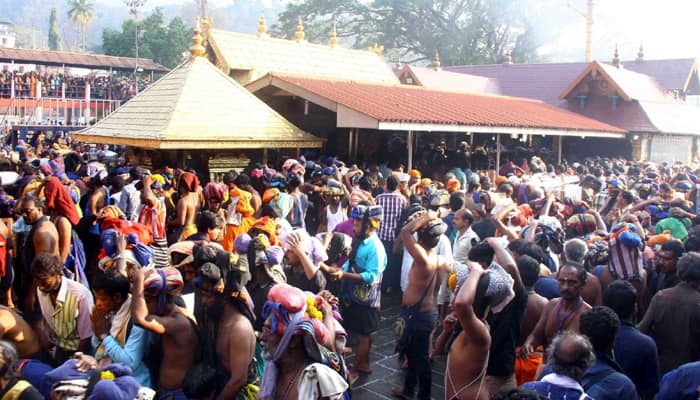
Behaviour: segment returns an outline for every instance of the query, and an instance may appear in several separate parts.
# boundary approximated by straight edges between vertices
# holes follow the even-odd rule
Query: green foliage
[[[61,50],[62,40],[58,26],[57,22],[56,9],[55,7],[52,7],[50,12],[49,23],[48,44],[50,50]]]
[[[78,36],[78,48],[81,50],[85,50],[85,29],[93,20],[95,12],[95,5],[93,0],[68,0],[68,10],[67,14],[72,23],[77,26]]]
[[[429,62],[438,50],[444,65],[491,63],[501,62],[506,54],[511,51],[515,62],[532,61],[536,58],[537,43],[517,0],[374,0],[370,2],[359,0],[305,0],[295,3],[289,3],[271,30],[275,36],[293,38],[299,15],[303,19],[307,40],[318,43],[327,43],[333,20],[337,23],[338,36],[341,42],[356,48],[365,48],[376,43],[384,46],[390,55],[401,58],[404,62]]]
[[[174,67],[184,60],[183,55],[187,50],[191,36],[191,31],[180,17],[173,18],[166,27],[162,9],[156,8],[146,19],[138,21],[139,41],[139,58],[151,58],[156,62],[170,68]],[[102,37],[102,48],[105,54],[109,55],[131,57],[135,56],[135,39],[136,25],[133,19],[126,19],[122,25],[121,31],[110,29],[104,29]]]

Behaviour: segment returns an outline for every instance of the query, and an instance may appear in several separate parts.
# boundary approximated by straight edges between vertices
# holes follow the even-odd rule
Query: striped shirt
[[[392,242],[395,239],[396,227],[401,214],[407,205],[407,201],[404,196],[395,191],[393,192],[383,193],[377,196],[376,201],[377,205],[381,206],[383,210],[383,217],[382,222],[378,230],[377,234],[380,240]]]
[[[55,305],[53,304],[50,294],[37,289],[37,295],[44,321],[50,331],[50,337],[54,338],[58,347],[67,350],[76,351],[81,340],[90,339],[93,334],[90,317],[93,301],[90,291],[80,283],[62,277],[60,286]]]

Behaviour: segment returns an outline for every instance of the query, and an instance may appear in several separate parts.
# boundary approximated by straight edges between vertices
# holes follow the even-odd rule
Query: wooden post
[[[352,128],[349,130],[348,137],[348,160],[349,162],[352,161],[352,156],[353,140],[354,128]]]
[[[408,158],[408,164],[407,168],[409,171],[413,169],[412,161],[413,153],[413,131],[409,130],[407,134],[407,138]]]
[[[500,168],[501,150],[501,136],[500,134],[496,134],[496,146],[497,150],[496,155],[496,164],[495,168],[496,174],[497,175]]]
[[[563,140],[563,136],[558,136],[557,141],[558,139],[558,164],[561,164],[562,162],[562,150]]]

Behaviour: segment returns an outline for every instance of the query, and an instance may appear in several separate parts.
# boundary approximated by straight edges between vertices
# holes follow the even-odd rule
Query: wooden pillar
[[[407,134],[407,139],[408,159],[408,164],[407,168],[409,171],[413,169],[412,161],[413,153],[413,131],[409,130]]]
[[[557,143],[558,143],[557,147],[557,151],[558,157],[557,156],[558,161],[558,165],[562,163],[562,154],[563,136],[558,136],[557,139]]]
[[[500,169],[501,149],[501,136],[500,134],[496,134],[496,150],[497,148],[496,155],[496,164],[495,168],[496,174],[497,176]]]
[[[347,153],[348,160],[350,163],[353,159],[352,150],[353,146],[353,142],[354,128],[351,128],[348,133],[348,155]]]

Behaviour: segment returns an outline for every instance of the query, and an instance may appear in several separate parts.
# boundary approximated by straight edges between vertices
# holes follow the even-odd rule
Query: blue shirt
[[[387,264],[387,258],[384,246],[376,234],[373,234],[362,241],[358,248],[356,258],[356,268],[362,277],[365,284],[370,285],[374,284],[385,269]],[[343,264],[343,271],[349,271],[349,260]]]
[[[642,333],[631,323],[627,321],[621,321],[620,326],[614,347],[615,359],[628,377],[632,380],[636,387],[638,392],[652,398],[659,388],[659,363],[657,349],[656,345],[652,338]]]
[[[594,364],[586,373],[581,381],[586,393],[595,400],[638,400],[636,389],[632,381],[626,376],[620,372],[621,368],[612,360],[604,355],[596,353],[596,360]]]
[[[678,368],[667,373],[662,378],[659,391],[655,400],[696,400],[698,397],[697,389],[700,385],[700,361],[685,364]]]
[[[151,382],[150,371],[143,360],[149,341],[149,335],[146,330],[134,324],[129,332],[129,335],[123,348],[116,339],[109,335],[104,339],[102,343],[105,349],[105,355],[111,358],[113,363],[121,363],[129,366],[132,370],[132,377],[138,381],[142,386],[151,387]],[[97,348],[100,344],[97,338],[93,336],[92,341],[93,347]]]

